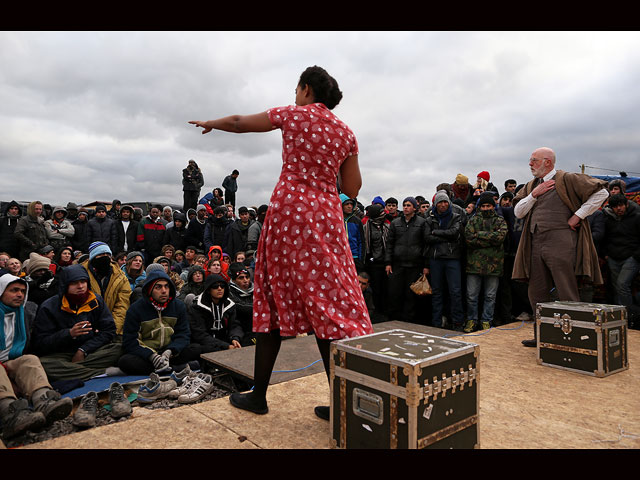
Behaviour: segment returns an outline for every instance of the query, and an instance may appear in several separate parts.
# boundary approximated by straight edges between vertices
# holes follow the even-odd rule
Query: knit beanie
[[[96,256],[105,253],[112,255],[111,250],[108,245],[103,242],[94,242],[89,245],[89,261],[93,260]]]
[[[34,272],[41,269],[48,269],[51,263],[50,259],[39,254],[34,252],[32,252],[29,257],[28,262],[29,262],[26,268],[27,275],[31,275]]]
[[[490,204],[495,207],[496,203],[494,197],[493,192],[485,192],[480,195],[478,200],[477,202],[477,206],[479,207],[484,204]]]
[[[416,210],[418,208],[418,204],[415,198],[410,196],[411,197],[406,197],[403,201],[403,205],[407,202],[411,203]]]
[[[447,193],[443,190],[439,190],[435,195],[433,200],[433,204],[436,205],[440,202],[445,201],[450,203],[450,199]]]
[[[143,258],[144,260],[144,256],[142,252],[138,251],[132,251],[127,254],[126,259],[127,262],[137,256],[139,256]]]
[[[488,171],[483,171],[479,173],[476,176],[482,178],[488,182],[490,181],[490,175]]]
[[[469,183],[468,181],[468,177],[460,173],[456,176],[456,178],[455,183],[459,185],[465,185]]]
[[[97,204],[95,208],[95,211],[96,213],[100,211],[106,211],[106,209],[105,205],[101,204]]]
[[[372,200],[372,204],[378,204],[382,206],[383,208],[385,207],[385,203],[381,196],[377,196]]]
[[[151,272],[156,271],[160,271],[165,272],[164,268],[161,264],[157,263],[152,263],[146,267],[146,271],[147,277]]]

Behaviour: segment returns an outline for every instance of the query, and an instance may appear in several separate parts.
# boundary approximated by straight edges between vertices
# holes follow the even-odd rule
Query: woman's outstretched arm
[[[203,129],[202,134],[209,133],[212,129],[235,133],[262,132],[270,131],[274,129],[266,112],[250,115],[232,115],[214,120],[202,121],[191,121],[187,122]]]

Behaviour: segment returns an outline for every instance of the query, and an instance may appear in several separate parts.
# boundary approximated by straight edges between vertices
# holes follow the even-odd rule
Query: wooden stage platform
[[[628,331],[629,369],[602,379],[536,364],[536,349],[522,346],[520,341],[532,335],[532,323],[519,322],[465,336],[459,335],[450,338],[480,345],[479,404],[480,449],[640,449],[640,330]],[[329,424],[313,415],[314,405],[329,405],[329,386],[320,360],[314,337],[301,337],[283,341],[271,386],[268,392],[269,414],[260,416],[236,409],[224,398],[168,410],[135,409],[131,419],[25,447],[31,449],[63,449],[67,448],[124,449],[329,449]],[[218,367],[250,380],[253,373],[253,347],[211,355],[208,359]],[[454,332],[398,322],[373,325],[375,330],[399,328],[431,334],[453,336]]]

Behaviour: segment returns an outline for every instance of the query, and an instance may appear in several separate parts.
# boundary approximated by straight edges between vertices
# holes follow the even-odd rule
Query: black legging
[[[266,393],[273,370],[282,341],[279,330],[274,330],[268,333],[260,333],[256,335],[257,339],[255,356],[254,373],[254,387],[253,392],[261,398],[266,398]],[[330,379],[330,345],[332,340],[327,340],[321,339],[316,336],[316,340],[324,366],[328,381]]]

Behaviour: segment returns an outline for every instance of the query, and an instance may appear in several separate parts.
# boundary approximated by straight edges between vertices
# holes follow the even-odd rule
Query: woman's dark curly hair
[[[315,101],[322,103],[330,110],[336,107],[342,98],[342,93],[339,89],[337,81],[332,77],[322,68],[318,66],[313,66],[307,68],[301,75],[298,85],[302,87],[309,85],[313,91]]]

